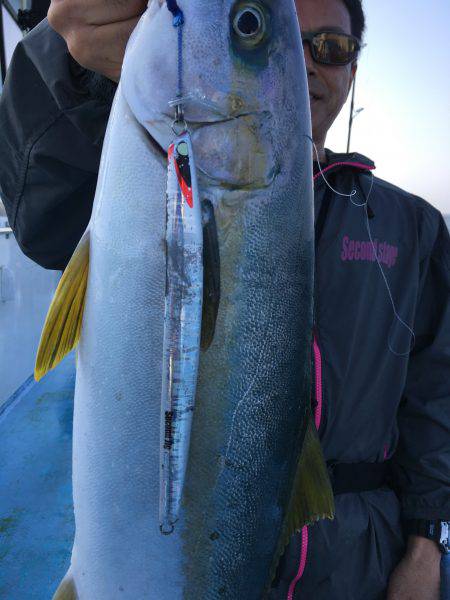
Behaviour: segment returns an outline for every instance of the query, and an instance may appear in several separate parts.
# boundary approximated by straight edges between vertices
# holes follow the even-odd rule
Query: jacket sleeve
[[[417,303],[415,325],[415,346],[410,359],[404,397],[399,410],[398,419],[400,438],[394,462],[394,470],[399,488],[405,519],[450,520],[450,240],[448,231],[442,216],[433,209],[432,217],[428,215],[422,229],[433,233],[425,236],[431,238],[431,250],[423,258],[421,266],[420,296]]]
[[[64,269],[89,220],[94,196],[103,140],[116,85],[110,81],[79,66],[72,58],[63,39],[44,21],[18,44],[14,53],[0,101],[0,194],[5,205],[9,221],[19,244],[25,254],[45,268]]]

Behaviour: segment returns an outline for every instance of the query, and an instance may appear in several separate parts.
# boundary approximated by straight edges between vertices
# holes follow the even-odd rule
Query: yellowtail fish
[[[179,457],[180,479],[161,476],[163,428],[167,427],[169,443],[174,439],[170,421],[161,418],[161,394],[166,369],[165,319],[167,304],[167,169],[169,149],[174,142],[172,102],[178,79],[177,34],[165,2],[152,0],[130,40],[105,139],[91,223],[61,281],[43,333],[36,369],[39,378],[79,341],[73,439],[73,486],[76,532],[70,568],[54,598],[89,600],[259,600],[266,595],[285,544],[305,524],[333,515],[333,497],[311,413],[311,360],[314,248],[311,131],[308,91],[299,26],[293,0],[179,0],[185,18],[183,53],[185,116],[192,146],[202,212],[203,299],[200,349],[187,456]],[[178,492],[160,494],[165,483],[178,485]]]

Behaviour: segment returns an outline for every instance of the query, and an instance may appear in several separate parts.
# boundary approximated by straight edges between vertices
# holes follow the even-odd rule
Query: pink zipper
[[[315,375],[315,395],[316,401],[315,416],[315,425],[317,430],[319,430],[322,417],[323,399],[322,376],[322,358],[320,348],[316,337],[314,334],[313,344],[313,348]],[[301,531],[301,541],[299,565],[297,573],[290,585],[288,591],[287,600],[293,600],[295,589],[297,584],[303,575],[306,566],[308,545],[308,526],[304,526]],[[330,165],[314,176],[314,182],[323,174],[332,169],[339,166],[349,166],[366,170],[372,170],[376,167],[357,162],[338,162]]]
[[[288,591],[287,600],[293,600],[296,585],[303,575],[306,566],[306,562],[308,545],[308,527],[304,526],[301,531],[302,541],[301,539],[300,559],[298,571],[295,577],[291,583]]]
[[[320,350],[316,336],[314,334],[313,345],[314,364],[315,374],[315,396],[316,400],[315,417],[315,424],[317,431],[319,428],[321,423],[323,402],[322,387],[322,359]],[[295,589],[297,584],[303,575],[306,565],[308,545],[308,526],[304,526],[301,531],[302,540],[301,541],[299,565],[297,573],[295,577],[290,584],[287,597],[287,600],[293,600]]]
[[[348,166],[362,169],[363,170],[374,170],[376,166],[365,165],[367,164],[356,162],[337,162],[328,166],[320,171],[315,175],[313,179],[315,181],[323,174],[336,167],[341,166]]]
[[[317,430],[319,430],[321,422],[322,414],[323,397],[322,392],[322,359],[320,350],[316,336],[314,334],[313,349],[314,356],[315,378],[315,396],[316,400],[315,417],[315,425]]]

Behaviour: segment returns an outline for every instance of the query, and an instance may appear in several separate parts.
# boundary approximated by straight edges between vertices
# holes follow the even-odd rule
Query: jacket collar
[[[375,163],[371,160],[363,155],[358,153],[335,153],[325,148],[325,152],[327,157],[327,161],[326,165],[322,165],[322,171],[324,174],[332,171],[334,172],[338,170],[349,169],[355,169],[361,172],[367,171],[371,171],[375,169]],[[317,172],[314,176],[315,183],[321,176],[320,172]]]

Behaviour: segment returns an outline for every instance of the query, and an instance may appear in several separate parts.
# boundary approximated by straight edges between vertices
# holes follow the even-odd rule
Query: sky
[[[426,199],[444,213],[450,213],[450,169],[447,153],[450,137],[450,0],[363,0],[368,24],[365,47],[359,62],[355,108],[363,108],[354,121],[351,149],[366,155],[376,162],[378,176]],[[348,102],[329,133],[326,146],[337,152],[346,151],[350,107]],[[19,38],[19,34],[6,14],[5,19],[5,32],[10,49]]]
[[[368,24],[365,47],[360,60],[357,78],[355,108],[365,108],[355,119],[352,137],[351,150],[367,155],[376,162],[378,176],[426,199],[444,213],[450,213],[450,169],[447,156],[450,139],[450,0],[364,0]],[[329,133],[326,146],[335,151],[346,151],[350,107],[348,102]]]

